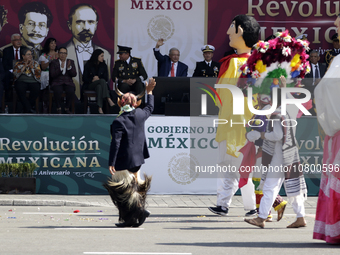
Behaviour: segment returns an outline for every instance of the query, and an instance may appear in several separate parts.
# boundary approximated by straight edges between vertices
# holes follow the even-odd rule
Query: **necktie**
[[[171,77],[175,77],[174,64],[175,63],[172,63],[171,70]]]
[[[320,77],[318,67],[318,65],[315,65],[315,79],[319,79]]]
[[[18,55],[18,49],[16,49],[15,61],[16,60],[20,59],[19,58]]]

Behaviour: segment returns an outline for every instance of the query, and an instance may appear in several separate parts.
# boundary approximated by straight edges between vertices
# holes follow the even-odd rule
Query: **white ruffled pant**
[[[232,198],[238,189],[238,187],[240,176],[238,172],[227,171],[227,172],[219,174],[219,178],[217,180],[217,205],[229,208],[232,201]],[[252,181],[251,175],[250,174],[247,184],[241,188],[241,191],[244,208],[247,212],[248,211],[256,209],[256,202],[254,189],[254,185]],[[237,158],[230,155],[226,154],[226,141],[221,141],[218,146],[219,154],[219,165],[224,166],[235,166],[237,170],[240,167],[243,157],[242,155]]]

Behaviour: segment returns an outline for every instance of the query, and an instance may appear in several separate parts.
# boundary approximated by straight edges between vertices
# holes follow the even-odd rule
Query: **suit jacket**
[[[74,60],[77,74],[77,76],[73,78],[73,82],[74,82],[76,88],[76,92],[75,92],[77,97],[80,98],[81,89],[82,83],[83,85],[82,79],[82,75],[77,56],[75,46],[72,39],[66,43],[65,46],[67,48],[68,54],[68,58],[72,59]],[[103,50],[104,54],[104,59],[107,65],[109,77],[110,80],[111,57],[111,54],[106,50],[105,49],[100,47],[92,42],[92,45],[94,50],[99,49]]]
[[[55,86],[59,86],[64,84],[69,86],[73,86],[74,87],[75,85],[72,78],[76,76],[77,74],[75,64],[73,60],[69,60],[71,61],[71,69],[69,70],[66,69],[65,75],[63,75],[61,70],[60,68],[60,64],[59,59],[54,59],[50,64],[49,70],[50,80],[50,85],[51,87]],[[66,60],[66,66],[67,64],[67,63],[69,59]]]
[[[13,61],[15,59],[14,56],[14,51],[13,46],[11,43],[9,46],[3,49],[3,60],[2,58],[3,66],[5,71],[5,75],[4,80],[3,78],[5,88],[7,88],[8,89],[11,84],[12,79],[13,81],[14,75],[9,70],[13,69],[14,68]],[[21,51],[23,47],[20,47],[20,51]],[[20,53],[19,55],[19,59],[21,59]]]
[[[130,169],[134,167],[140,166],[145,163],[144,159],[149,158],[149,154],[146,141],[145,130],[145,122],[151,114],[154,108],[154,99],[153,95],[147,95],[147,102],[144,109],[138,108],[130,112],[123,113],[114,120],[111,126],[111,138],[112,136],[109,158],[109,166],[114,166],[116,170],[123,170]]]
[[[115,61],[114,67],[112,73],[112,79],[115,83],[115,79],[117,78],[120,83],[122,80],[129,79],[135,79],[140,80],[139,76],[142,76],[144,80],[146,80],[148,76],[146,72],[142,62],[140,58],[132,57],[130,55],[130,60],[128,65],[125,61],[119,60]]]
[[[14,65],[13,66],[14,54],[14,50],[12,45],[8,47],[6,47],[3,51],[3,63],[5,71],[7,72],[12,69],[13,69]],[[23,48],[24,47],[20,47],[20,52]],[[19,59],[21,59],[20,53],[19,55]]]
[[[305,77],[302,83],[306,86],[304,88],[308,89],[311,93],[314,93],[315,85],[313,85],[313,78],[314,72],[312,64],[310,64],[311,66],[311,72],[305,75]],[[327,69],[325,65],[326,64],[318,63],[319,70],[320,76],[320,78],[322,78],[327,70]]]
[[[155,48],[153,49],[156,60],[157,58],[158,64],[158,77],[168,77],[169,74],[171,70],[171,61],[169,56],[167,55],[163,55],[159,52],[161,51],[156,51]],[[188,71],[188,66],[182,62],[178,61],[178,63],[176,73],[176,77],[187,77]]]
[[[96,67],[92,62],[87,62],[85,65],[84,69],[83,80],[83,89],[87,89],[88,85],[90,85],[92,82],[94,76],[98,76],[99,78],[100,79],[104,79],[107,83],[108,79],[108,69],[106,63],[102,62],[101,64],[100,62],[97,70]]]
[[[196,67],[194,72],[193,77],[218,77],[219,70],[220,66],[220,63],[213,61],[212,61],[210,66],[206,64],[205,60],[200,62],[196,62]]]

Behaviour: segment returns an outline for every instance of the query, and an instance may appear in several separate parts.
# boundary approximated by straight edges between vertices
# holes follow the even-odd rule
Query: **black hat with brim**
[[[133,49],[131,47],[116,45],[118,46],[118,50],[117,54],[128,53],[130,54],[130,51]]]

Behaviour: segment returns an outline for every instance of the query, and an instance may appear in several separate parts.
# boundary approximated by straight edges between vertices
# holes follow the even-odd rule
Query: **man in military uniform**
[[[206,45],[201,48],[201,49],[203,53],[204,61],[198,62],[196,62],[196,67],[194,72],[193,77],[217,77],[219,72],[220,64],[220,63],[213,61],[212,60],[213,54],[215,49],[214,46],[210,45]]]
[[[340,52],[340,45],[338,37],[338,33],[337,33],[333,35],[331,39],[332,39],[333,43],[333,48],[332,50],[328,50],[325,55],[325,62],[328,68],[329,65],[335,56],[337,56]]]
[[[118,50],[117,54],[119,54],[119,60],[115,61],[115,63],[112,74],[112,79],[114,83],[117,77],[118,81],[118,86],[121,92],[126,93],[130,92],[135,94],[139,94],[143,90],[144,86],[143,83],[148,77],[140,58],[131,57],[130,53],[132,48],[124,46],[118,46]]]

